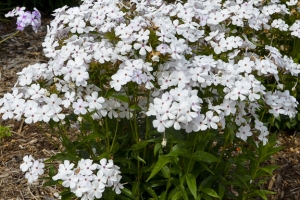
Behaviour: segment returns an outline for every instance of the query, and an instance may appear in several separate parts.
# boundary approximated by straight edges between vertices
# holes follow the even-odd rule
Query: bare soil
[[[44,199],[49,200],[56,199],[55,195],[59,190],[53,187],[42,187],[43,180],[29,185],[19,167],[22,162],[23,155],[31,154],[35,158],[48,158],[56,153],[57,149],[52,143],[55,138],[51,138],[51,134],[45,129],[40,129],[38,125],[28,125],[21,121],[8,120],[4,121],[0,119],[0,124],[11,127],[12,136],[4,138],[0,143],[0,200],[19,199]],[[11,91],[11,87],[16,83],[17,73],[30,64],[41,62],[47,62],[47,59],[43,56],[41,44],[46,33],[46,25],[50,23],[50,19],[43,19],[43,24],[41,30],[36,34],[29,28],[4,42],[0,44],[0,71],[1,75],[0,82],[0,98],[6,93]],[[280,166],[274,173],[271,179],[264,189],[268,189],[277,193],[268,197],[271,200],[300,200],[300,134],[295,132],[292,136],[285,133],[278,134],[278,145],[282,145],[286,147],[277,154],[272,157],[266,164],[272,164]],[[0,39],[10,34],[15,32],[15,24],[13,20],[8,23],[0,22]]]

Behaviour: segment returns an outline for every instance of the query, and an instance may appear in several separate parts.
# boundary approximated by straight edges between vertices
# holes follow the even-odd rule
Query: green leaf
[[[138,150],[143,148],[147,146],[148,142],[149,141],[140,141],[142,142],[138,142],[138,143],[131,146],[130,150]]]
[[[178,192],[179,191],[175,188],[169,192],[168,197],[167,199],[170,200],[174,198],[174,196],[176,196]]]
[[[163,175],[165,178],[169,178],[170,176],[170,170],[168,166],[164,166],[164,168],[163,166],[161,170],[163,174]]]
[[[141,161],[142,163],[146,164],[146,161],[140,157],[138,152],[137,151],[133,151],[131,155],[133,155],[131,156],[137,160]]]
[[[280,129],[280,125],[276,120],[275,125],[277,129]]]
[[[195,199],[197,199],[197,188],[196,179],[194,175],[192,174],[186,174],[185,176],[187,183],[187,184],[191,192]]]
[[[118,151],[120,147],[120,144],[117,142],[115,142],[111,148],[111,152],[113,153]]]
[[[55,181],[51,178],[50,177],[49,181],[45,182],[43,185],[43,187],[56,185],[57,183],[57,181]]]
[[[177,189],[178,190],[180,191],[181,195],[182,196],[184,200],[189,200],[188,197],[188,196],[184,187],[181,185],[179,180],[175,178],[172,177],[170,180],[171,182]],[[176,194],[175,196],[177,196]]]
[[[171,150],[171,152],[165,156],[175,156],[173,157],[182,156],[188,157],[190,158],[189,154],[187,153],[187,149],[183,148],[179,148],[176,144]]]
[[[206,163],[201,162],[200,161],[201,166],[209,172],[214,175],[216,174],[205,164]]]
[[[240,176],[242,175],[235,173],[237,174],[233,174],[233,176],[240,180],[247,189],[249,189],[250,185],[251,176],[250,175],[246,175]]]
[[[136,199],[132,192],[126,188],[123,188],[122,190],[122,194],[124,194],[131,199],[135,200]]]
[[[204,200],[213,200],[211,196],[207,195],[206,193],[202,193],[202,196]]]
[[[134,196],[137,196],[139,194],[140,186],[140,182],[139,181],[135,181],[133,184],[132,188],[132,192]]]
[[[166,186],[168,182],[168,180],[167,179],[163,179],[161,180],[156,180],[148,182],[148,185],[153,188],[156,187],[162,186]]]
[[[53,164],[50,164],[49,167],[49,176],[52,177],[56,175],[56,169]]]
[[[182,195],[181,191],[176,191],[176,193],[172,196],[171,200],[176,200],[181,199]]]
[[[168,163],[172,161],[173,159],[172,157],[162,156],[160,156],[151,173],[149,177],[146,181],[147,182],[163,168],[161,167],[163,167]]]
[[[158,200],[159,199],[154,190],[147,184],[143,184],[142,187],[156,200]]]
[[[297,120],[300,121],[300,113],[298,113],[297,116]]]
[[[248,196],[258,196],[264,199],[264,200],[268,200],[267,196],[265,195],[272,194],[276,194],[276,193],[271,191],[265,190],[255,190],[255,191],[249,194]]]
[[[129,104],[130,100],[129,97],[122,95],[110,95],[113,97],[123,102],[125,102]]]
[[[210,162],[220,162],[220,160],[216,157],[209,153],[202,151],[197,151],[192,155],[192,159],[197,161]]]
[[[225,192],[225,186],[221,183],[220,182],[218,189],[219,195],[221,200],[222,199],[223,199]]]
[[[156,143],[154,147],[154,156],[156,156],[158,151],[161,147],[161,144],[160,143]]]
[[[162,193],[159,198],[159,200],[166,200],[167,194],[167,192],[165,191],[163,192]]]
[[[97,156],[96,160],[101,160],[103,158],[108,158],[112,155],[108,154],[110,153],[104,152],[103,153],[98,156]]]
[[[210,188],[202,188],[201,191],[206,194],[212,197],[219,198],[221,197],[212,189]]]
[[[209,176],[207,177],[201,181],[200,185],[199,186],[198,190],[201,191],[201,189],[206,187],[210,187],[210,186],[213,182],[213,181],[217,179],[217,176]]]
[[[60,193],[61,199],[62,200],[68,200],[75,196],[76,195],[72,192],[68,190],[66,190]]]
[[[286,126],[290,129],[291,127],[290,122],[286,122]]]
[[[172,167],[171,170],[171,174],[177,174],[180,178],[182,175],[183,171],[181,163],[179,162],[179,158],[177,157],[173,157]]]
[[[78,159],[77,155],[74,154],[70,152],[68,153],[59,153],[52,157],[55,159],[57,159],[61,161],[68,160],[76,160]]]
[[[142,111],[142,108],[137,105],[138,104],[134,104],[130,106],[130,110]]]
[[[270,175],[272,175],[274,170],[278,168],[278,166],[264,166],[266,167],[259,168],[258,171],[263,171],[269,174]]]

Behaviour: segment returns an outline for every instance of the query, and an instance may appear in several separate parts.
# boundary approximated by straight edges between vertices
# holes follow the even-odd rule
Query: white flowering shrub
[[[269,131],[264,116],[269,114],[275,117],[283,115],[293,118],[297,115],[298,102],[291,92],[297,84],[300,66],[297,62],[296,45],[290,45],[300,38],[299,6],[297,1],[262,1],[258,0],[212,1],[192,0],[170,4],[160,0],[140,1],[84,0],[79,7],[69,8],[65,6],[54,11],[55,18],[51,21],[43,46],[45,55],[49,58],[49,62],[30,65],[18,73],[19,78],[12,92],[4,95],[0,102],[3,119],[25,119],[26,123],[44,122],[49,124],[64,146],[63,153],[55,158],[61,159],[67,155],[70,160],[79,161],[81,157],[97,160],[114,155],[114,162],[119,163],[120,171],[114,171],[118,175],[121,170],[127,183],[122,190],[119,177],[110,184],[117,183],[119,188],[113,190],[130,198],[180,198],[187,199],[201,195],[206,199],[210,197],[220,198],[245,199],[255,195],[264,197],[270,192],[261,190],[253,181],[272,173],[273,168],[265,168],[259,172],[259,164],[280,149],[275,147],[275,141],[268,142]],[[90,176],[88,188],[94,188],[95,193],[87,194],[85,189],[81,190],[61,175],[57,175],[54,180],[60,179],[72,191],[76,188],[75,196],[92,199],[102,196],[103,186]],[[75,137],[62,133],[70,127],[79,130]],[[244,141],[252,144],[247,148],[243,148]],[[237,147],[243,151],[234,152]],[[70,168],[69,175],[74,174]]]

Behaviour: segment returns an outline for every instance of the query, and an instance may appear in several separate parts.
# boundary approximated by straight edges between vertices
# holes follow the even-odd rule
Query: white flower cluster
[[[275,115],[284,114],[294,117],[296,113],[297,101],[287,92],[280,93],[280,98],[290,99],[290,103],[279,105],[280,109],[275,109],[274,105],[266,102],[277,93],[268,92],[261,81],[264,77],[274,77],[280,86],[279,72],[289,73],[294,76],[298,76],[300,68],[291,58],[284,56],[274,47],[265,45],[265,50],[257,50],[257,45],[250,41],[258,38],[247,38],[247,34],[240,34],[240,29],[246,28],[261,31],[276,28],[299,38],[299,21],[295,21],[290,27],[280,19],[271,20],[274,16],[290,14],[289,6],[296,6],[295,2],[291,1],[281,4],[276,1],[262,5],[263,1],[259,0],[218,1],[190,0],[186,3],[167,4],[160,0],[140,1],[84,0],[81,6],[71,8],[63,7],[56,10],[43,45],[45,55],[51,60],[46,64],[30,65],[19,73],[18,83],[11,93],[5,94],[0,102],[3,119],[25,117],[26,124],[41,121],[48,122],[51,118],[55,121],[63,120],[67,113],[63,113],[63,107],[71,109],[78,115],[90,113],[95,120],[107,116],[111,118],[130,118],[133,114],[128,102],[119,101],[111,96],[105,97],[90,77],[93,63],[101,67],[98,73],[99,78],[108,73],[112,73],[111,77],[102,82],[106,88],[114,89],[115,94],[124,94],[129,83],[138,84],[151,91],[152,98],[149,106],[145,106],[144,98],[139,98],[139,104],[148,116],[156,116],[153,125],[161,133],[167,128],[184,129],[188,132],[210,129],[217,129],[220,122],[223,128],[226,124],[225,117],[230,115],[235,116],[231,119],[239,126],[247,127],[250,122],[249,116],[258,121],[256,112],[263,102],[270,106],[270,112]],[[51,92],[50,87],[55,87],[55,92]],[[260,53],[268,51],[268,56]]]
[[[71,162],[65,159],[64,164],[59,164],[58,174],[52,177],[53,180],[62,180],[62,186],[69,188],[77,197],[81,197],[82,200],[92,200],[96,198],[101,198],[102,194],[105,190],[105,187],[112,187],[112,190],[119,194],[121,193],[121,189],[124,188],[120,181],[122,177],[118,166],[113,164],[113,160],[108,160],[104,158],[100,160],[100,164],[94,163],[89,159],[81,159],[78,163],[77,167],[74,169],[74,163],[69,163]]]
[[[271,113],[275,116],[277,117],[280,114],[288,115],[291,118],[295,117],[294,115],[295,111],[293,108],[297,106],[298,102],[296,102],[295,98],[291,97],[288,90],[284,91],[285,92],[276,91],[273,93],[269,92],[265,95],[266,97],[266,103],[272,108],[268,111]]]
[[[290,26],[289,30],[292,31],[291,34],[292,36],[296,36],[296,37],[300,38],[300,20],[296,20],[294,24],[291,26]]]
[[[277,28],[281,31],[287,31],[288,29],[288,25],[285,23],[286,22],[281,19],[276,19],[272,22],[271,26],[275,28]]]
[[[40,174],[41,175],[44,174],[44,166],[46,166],[42,162],[38,160],[34,160],[34,159],[31,155],[27,155],[23,157],[23,161],[25,161],[20,165],[20,169],[24,172],[26,172],[25,177],[29,181],[27,182],[32,183],[38,179]]]

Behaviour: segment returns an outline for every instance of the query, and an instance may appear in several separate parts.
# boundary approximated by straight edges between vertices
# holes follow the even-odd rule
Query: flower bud
[[[282,90],[283,88],[283,84],[279,84],[277,85],[277,89],[278,89]]]
[[[162,144],[161,142],[162,147],[165,147],[167,143],[167,142],[166,138],[163,138]]]

